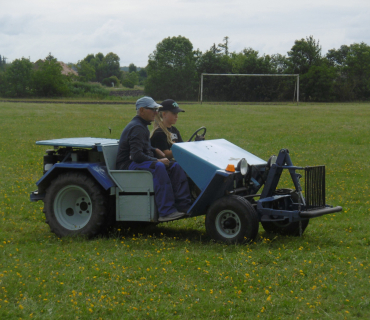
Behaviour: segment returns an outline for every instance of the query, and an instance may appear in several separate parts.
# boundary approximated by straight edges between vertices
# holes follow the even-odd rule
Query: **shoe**
[[[165,216],[163,216],[158,218],[158,221],[161,222],[170,221],[179,219],[185,216],[186,214],[187,213],[177,211]]]
[[[183,212],[187,213],[191,207],[191,205],[189,205],[185,207],[176,207],[179,212]]]

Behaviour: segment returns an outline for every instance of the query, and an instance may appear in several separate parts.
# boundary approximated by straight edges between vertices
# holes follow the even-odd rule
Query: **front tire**
[[[79,172],[69,172],[60,175],[52,181],[46,192],[44,204],[44,209],[46,220],[52,231],[59,237],[79,235],[85,235],[89,237],[95,236],[102,231],[108,220],[108,215],[109,211],[107,197],[104,191],[96,181],[89,176]]]
[[[214,202],[209,209],[206,215],[206,221],[205,221],[207,233],[213,240],[229,243],[234,243],[249,242],[254,240],[258,234],[259,224],[258,216],[252,205],[245,199],[239,196],[232,195],[223,197]]]

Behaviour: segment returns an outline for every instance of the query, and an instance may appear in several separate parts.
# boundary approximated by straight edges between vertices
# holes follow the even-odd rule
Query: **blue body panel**
[[[63,169],[78,170],[87,169],[92,175],[101,185],[105,190],[107,190],[112,187],[115,187],[116,185],[110,177],[105,166],[103,164],[93,163],[86,163],[66,162],[58,163],[54,164],[52,168],[48,170],[45,174],[36,184],[38,186],[49,179],[49,178],[54,176],[53,173],[59,169]]]
[[[239,161],[244,157],[250,165],[267,165],[266,161],[239,147],[224,139],[218,139],[216,140],[211,140],[192,142],[174,144],[171,149],[176,160],[188,175],[202,191],[206,188],[215,174],[216,171],[221,170],[225,170],[228,164],[232,164],[236,167]]]
[[[234,173],[230,173],[223,170],[217,170],[209,182],[206,187],[197,198],[188,212],[191,217],[205,214],[209,206],[216,200],[220,198],[225,195],[225,191],[233,189]]]

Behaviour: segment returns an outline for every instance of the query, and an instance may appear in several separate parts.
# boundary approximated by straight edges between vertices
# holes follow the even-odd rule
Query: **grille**
[[[313,167],[305,167],[305,190],[306,206],[307,210],[314,209],[321,207],[325,207],[326,202],[325,199],[325,166],[317,166]]]

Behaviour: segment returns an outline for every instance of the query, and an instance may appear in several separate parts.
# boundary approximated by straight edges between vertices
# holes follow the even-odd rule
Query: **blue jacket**
[[[157,161],[157,158],[155,158],[155,148],[152,147],[150,143],[150,133],[147,126],[151,124],[140,117],[141,116],[136,115],[127,126],[126,126],[121,135],[117,156],[116,167],[117,170],[127,170],[132,161],[137,163],[141,163],[145,161]]]

